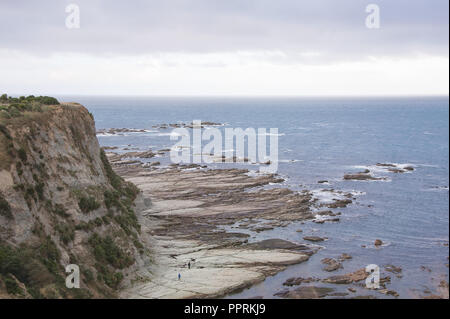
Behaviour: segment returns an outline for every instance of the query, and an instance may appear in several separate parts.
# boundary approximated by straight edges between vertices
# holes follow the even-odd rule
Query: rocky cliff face
[[[80,104],[70,103],[29,110],[10,116],[6,107],[0,113],[0,297],[60,297],[64,298],[79,297],[114,297],[118,288],[131,279],[131,273],[146,260],[147,252],[141,243],[139,222],[134,211],[139,192],[133,184],[126,182],[113,172],[96,138],[94,121],[90,113]],[[65,265],[78,264],[81,272],[81,289],[68,289],[65,285]]]

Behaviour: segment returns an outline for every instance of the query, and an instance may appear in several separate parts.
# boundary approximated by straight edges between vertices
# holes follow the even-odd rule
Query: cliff
[[[114,173],[96,138],[93,116],[81,105],[75,103],[57,104],[57,100],[44,101],[33,98],[17,100],[0,99],[0,297],[67,298],[90,298],[115,297],[118,289],[132,279],[132,273],[147,260],[148,253],[141,243],[140,226],[134,210],[140,192],[133,184],[126,182]],[[68,289],[65,284],[65,267],[70,264],[78,264],[81,275],[81,289]]]

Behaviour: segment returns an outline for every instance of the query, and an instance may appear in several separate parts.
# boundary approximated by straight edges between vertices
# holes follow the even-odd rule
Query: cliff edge
[[[82,105],[75,103],[62,103],[47,97],[8,98],[4,95],[0,99],[0,297],[35,298],[92,298],[115,297],[119,288],[134,279],[132,275],[138,267],[148,261],[148,252],[141,243],[140,225],[134,210],[139,191],[132,183],[126,182],[113,171],[97,140],[93,117]],[[80,289],[67,289],[65,267],[71,263],[80,266]]]

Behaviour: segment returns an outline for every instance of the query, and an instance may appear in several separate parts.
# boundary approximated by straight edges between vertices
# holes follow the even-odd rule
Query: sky
[[[408,95],[449,95],[449,0],[319,0],[311,1],[289,0],[173,0],[159,1],[149,0],[119,1],[93,0],[55,0],[25,1],[0,0],[0,91],[12,94],[95,95],[220,96],[365,96]],[[368,4],[375,4],[379,10],[379,24],[375,25],[373,19],[375,12],[367,9]],[[77,9],[79,13],[79,25],[76,18]]]

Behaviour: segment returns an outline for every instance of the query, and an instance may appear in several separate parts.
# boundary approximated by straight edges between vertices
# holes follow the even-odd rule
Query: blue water
[[[389,288],[397,291],[403,299],[428,295],[424,290],[435,292],[440,280],[448,280],[449,204],[449,101],[447,97],[399,98],[315,98],[263,98],[123,98],[101,97],[63,97],[62,100],[80,102],[92,112],[96,120],[97,128],[140,128],[152,130],[152,124],[188,122],[198,120],[226,123],[228,127],[279,128],[279,174],[287,178],[284,185],[295,190],[332,188],[338,190],[364,192],[354,204],[338,211],[343,213],[340,223],[312,224],[294,224],[286,228],[253,234],[251,240],[276,237],[301,242],[303,236],[312,234],[329,237],[322,250],[306,263],[292,267],[258,285],[229,297],[242,297],[263,296],[269,298],[282,287],[282,281],[293,276],[311,276],[323,277],[332,275],[321,271],[320,258],[336,257],[345,252],[353,256],[352,260],[344,263],[344,268],[332,274],[344,273],[364,267],[369,264],[385,265],[392,264],[403,267],[402,278],[393,277]],[[175,144],[167,134],[152,132],[119,136],[99,136],[100,145],[147,149],[169,148]],[[389,179],[385,181],[342,181],[344,173],[359,171],[365,166],[379,163],[411,164],[416,168],[413,172],[402,174],[376,172]],[[374,248],[373,243],[378,237],[386,243],[381,249]],[[385,296],[362,289],[358,294],[374,294],[378,297]],[[317,184],[318,180],[328,180],[331,185]],[[297,228],[304,229],[302,234],[295,232]]]

